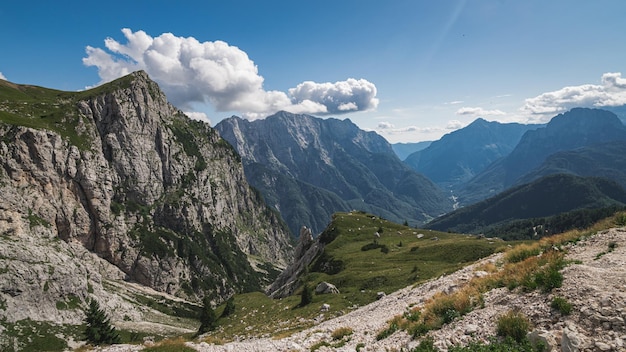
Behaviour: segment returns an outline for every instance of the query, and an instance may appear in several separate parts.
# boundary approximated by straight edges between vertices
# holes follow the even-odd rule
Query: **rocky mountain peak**
[[[68,244],[77,243],[117,267],[126,279],[172,294],[193,299],[207,295],[218,301],[235,292],[261,289],[269,283],[268,268],[282,269],[290,261],[292,250],[289,235],[279,216],[269,209],[246,181],[239,155],[207,124],[191,120],[169,103],[155,82],[145,72],[139,71],[88,91],[72,93],[17,85],[22,94],[4,88],[0,93],[0,190],[3,195],[0,205],[0,250],[16,240],[48,238],[58,238]],[[8,292],[26,292],[33,284],[28,278],[15,276],[24,255],[19,252],[0,257],[0,262],[11,269],[0,274]],[[48,263],[45,244],[41,244],[41,252],[24,247],[36,263]],[[86,292],[76,289],[81,285],[67,285],[77,290],[63,293],[86,299]],[[43,278],[36,283],[41,293],[47,280]],[[6,304],[19,304],[19,300],[8,296]],[[81,273],[73,278],[84,283],[88,279]]]
[[[247,121],[237,118],[224,119],[215,126],[220,133],[242,156],[249,182],[262,192],[265,199],[280,212],[295,235],[303,225],[312,229],[313,233],[321,233],[334,212],[358,209],[380,215],[397,222],[407,221],[414,225],[423,221],[427,218],[444,212],[451,207],[451,201],[429,180],[412,170],[398,159],[389,143],[380,135],[362,130],[349,120],[330,118],[323,119],[308,115],[294,114],[282,111],[261,120]]]

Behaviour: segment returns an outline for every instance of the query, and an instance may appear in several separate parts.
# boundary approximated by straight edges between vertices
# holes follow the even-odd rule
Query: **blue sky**
[[[281,109],[323,117],[349,118],[363,129],[376,131],[393,143],[432,140],[466,125],[478,117],[504,122],[544,122],[554,115],[575,106],[626,105],[626,0],[567,1],[563,0],[428,0],[208,1],[169,1],[161,0],[61,1],[12,1],[0,6],[1,75],[12,82],[38,85],[64,90],[82,90],[136,69],[144,69],[162,86],[171,102],[194,117],[209,120],[212,125],[233,114],[253,119],[261,118]]]

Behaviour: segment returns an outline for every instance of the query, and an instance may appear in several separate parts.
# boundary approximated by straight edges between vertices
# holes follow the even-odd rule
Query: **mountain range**
[[[577,108],[556,116],[544,127],[528,131],[524,134],[519,142],[509,154],[495,161],[483,171],[467,182],[459,187],[455,193],[461,204],[471,204],[497,194],[510,187],[522,183],[524,176],[542,165],[552,154],[613,142],[626,141],[626,128],[616,115],[608,111],[599,109]],[[587,176],[597,176],[592,171]]]
[[[517,145],[526,131],[538,129],[542,125],[527,125],[515,123],[488,122],[480,117],[465,127],[445,135],[439,140],[433,142],[425,149],[412,153],[405,159],[405,163],[424,175],[440,186],[446,189],[453,189],[465,183],[484,170],[493,162],[509,154]]]
[[[400,161],[387,141],[376,133],[363,131],[349,120],[322,119],[307,115],[280,112],[261,120],[249,121],[235,116],[221,121],[215,127],[224,139],[231,143],[241,156],[249,183],[259,189],[269,205],[279,210],[293,233],[298,233],[301,226],[306,226],[319,234],[329,222],[333,213],[355,209],[366,211],[396,222],[406,222],[412,225],[420,224],[451,209],[452,202],[435,184]]]
[[[395,143],[391,144],[393,150],[400,159],[404,161],[408,156],[414,153],[422,150],[428,147],[433,141],[421,141],[423,142],[409,143]]]

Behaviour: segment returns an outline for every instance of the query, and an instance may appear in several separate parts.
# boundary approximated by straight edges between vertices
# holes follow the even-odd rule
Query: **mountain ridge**
[[[453,189],[466,182],[489,166],[494,161],[509,154],[515,147],[526,131],[538,128],[542,125],[526,125],[515,123],[507,123],[491,122],[478,118],[465,127],[445,135],[439,140],[433,142],[426,148],[410,155],[403,161],[415,170],[423,174],[442,187]]]
[[[610,207],[624,207],[626,203],[626,190],[614,181],[595,177],[582,177],[570,174],[550,174],[527,184],[512,187],[492,197],[449,213],[426,224],[426,228],[442,231],[449,231],[461,233],[483,233],[488,229],[504,223],[527,219],[548,217],[582,209],[594,209]],[[507,234],[503,233],[498,235],[508,240]],[[532,233],[531,229],[527,228],[527,233]]]
[[[102,282],[71,260],[79,260],[76,244],[114,265],[120,271],[110,277],[136,282],[162,292],[197,301],[205,295],[218,303],[234,293],[261,289],[289,262],[293,250],[288,232],[278,215],[264,204],[261,197],[247,184],[239,156],[208,124],[193,121],[169,103],[155,82],[145,72],[139,71],[106,84],[83,92],[63,92],[39,87],[0,83],[0,189],[3,195],[0,205],[0,261],[8,270],[0,272],[0,300],[12,311],[24,305],[27,295],[37,297],[40,311],[56,310],[55,301],[72,300],[74,308],[67,311],[75,316],[81,312],[72,310],[92,296],[85,287],[102,287]],[[60,277],[48,269],[54,247],[66,254],[66,275]],[[37,321],[43,319],[36,310],[26,309],[29,319]],[[40,278],[36,283],[18,274],[22,270]],[[23,247],[13,245],[16,241],[25,243]]]
[[[298,233],[301,226],[308,226],[317,234],[324,229],[304,221],[323,215],[323,220],[314,221],[318,224],[326,223],[331,219],[326,216],[337,211],[362,210],[383,216],[399,222],[406,221],[416,225],[451,208],[451,202],[431,181],[402,164],[387,141],[376,133],[362,131],[349,120],[321,119],[311,116],[281,112],[261,120],[249,121],[236,117],[223,120],[215,126],[220,133],[242,156],[246,173],[252,185],[259,189],[265,198],[279,200],[271,206],[282,211],[293,204],[286,204],[277,191],[282,185],[269,182],[276,176],[270,176],[268,172],[278,173],[315,187],[332,192],[337,198],[323,211],[312,209],[302,203],[296,205],[301,216],[283,215],[293,233]],[[259,181],[250,169],[254,163],[262,164],[268,176]],[[293,192],[301,193],[297,188]]]
[[[575,108],[567,112],[556,116],[544,127],[526,132],[510,154],[492,163],[484,170],[459,188],[455,193],[462,204],[471,204],[494,195],[513,185],[527,173],[538,167],[551,155],[555,153],[592,145],[622,140],[626,140],[626,128],[621,122],[616,115],[606,110],[582,108]]]

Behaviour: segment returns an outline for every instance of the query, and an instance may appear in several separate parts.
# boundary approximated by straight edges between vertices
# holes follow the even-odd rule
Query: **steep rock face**
[[[273,298],[281,298],[293,295],[300,284],[300,277],[306,272],[308,267],[316,257],[319,254],[324,251],[324,243],[320,242],[320,238],[314,239],[311,230],[303,226],[300,231],[298,244],[296,248],[294,260],[278,277],[266,291],[267,295]]]
[[[268,282],[259,272],[273,266],[284,267],[289,260],[292,251],[287,231],[279,217],[264,205],[259,195],[248,186],[237,153],[206,124],[189,120],[184,114],[169,104],[157,85],[143,72],[136,73],[86,92],[70,93],[6,84],[2,88],[12,93],[0,98],[0,167],[0,190],[3,195],[0,219],[8,219],[3,235],[10,238],[15,233],[30,232],[30,228],[14,228],[16,216],[44,225],[65,242],[78,242],[120,268],[129,279],[165,292],[189,296],[208,294],[218,299],[234,291],[258,289]],[[28,112],[24,106],[33,106]]]
[[[279,210],[295,235],[303,225],[311,228],[314,233],[321,233],[333,212],[357,209],[372,213],[397,222],[407,222],[414,226],[451,209],[452,203],[436,185],[401,162],[395,154],[390,144],[378,134],[361,130],[349,120],[322,119],[311,116],[280,112],[261,120],[249,121],[234,117],[223,120],[215,127],[221,135],[235,147],[242,157],[247,176],[251,184],[261,191],[266,199],[271,200],[269,204]],[[315,203],[305,201],[311,198],[319,199]],[[292,182],[276,180],[291,178]]]

